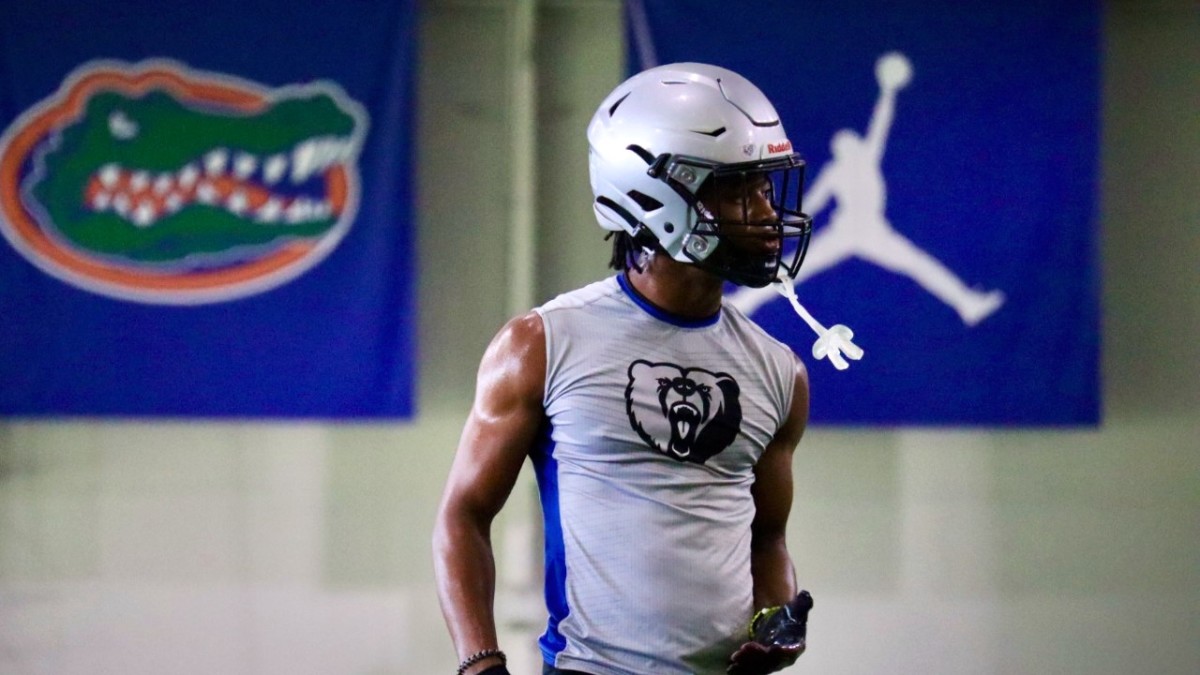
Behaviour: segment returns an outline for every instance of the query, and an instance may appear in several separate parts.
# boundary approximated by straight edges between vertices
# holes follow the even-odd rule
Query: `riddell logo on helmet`
[[[768,142],[767,149],[769,153],[787,152],[792,150],[792,144],[786,140],[782,143],[776,144]]]

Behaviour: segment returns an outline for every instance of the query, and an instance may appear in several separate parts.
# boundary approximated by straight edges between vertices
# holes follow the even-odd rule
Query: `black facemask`
[[[794,154],[777,160],[715,167],[705,183],[690,200],[698,216],[696,224],[684,247],[684,252],[698,266],[735,284],[751,287],[764,287],[777,279],[781,273],[794,278],[803,262],[812,230],[811,218],[801,211],[804,168],[804,161]],[[727,207],[723,218],[714,214],[704,205],[716,195],[732,196],[732,207]],[[760,192],[767,198],[772,214],[751,214],[750,197]],[[729,218],[729,210],[741,213]]]

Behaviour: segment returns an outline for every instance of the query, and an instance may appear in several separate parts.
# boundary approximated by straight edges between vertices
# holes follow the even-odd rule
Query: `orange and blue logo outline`
[[[149,59],[135,64],[106,60],[89,61],[76,69],[64,81],[58,91],[25,111],[0,135],[0,232],[21,255],[45,273],[76,287],[108,297],[149,304],[192,305],[222,302],[257,294],[290,282],[325,258],[338,245],[354,221],[360,198],[358,160],[369,121],[362,106],[348,97],[336,83],[326,81],[272,88],[228,75],[197,70],[169,59]],[[138,98],[156,90],[202,109],[228,115],[256,115],[283,99],[321,94],[334,100],[338,108],[353,119],[353,132],[340,157],[324,173],[325,185],[337,222],[317,239],[290,239],[235,264],[185,269],[141,266],[73,246],[55,232],[54,224],[24,185],[30,175],[42,169],[40,156],[55,148],[58,132],[81,118],[91,97],[107,91]]]

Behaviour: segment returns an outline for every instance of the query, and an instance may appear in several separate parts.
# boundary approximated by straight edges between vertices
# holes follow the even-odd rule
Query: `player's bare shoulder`
[[[792,358],[795,369],[795,377],[789,411],[777,437],[784,443],[793,447],[798,444],[808,424],[810,400],[809,378],[807,369],[803,360],[793,353]]]
[[[542,318],[537,312],[531,311],[509,320],[495,335],[484,354],[479,370],[477,392],[503,393],[527,401],[534,397],[540,402],[543,390],[546,367],[545,342],[545,329]]]
[[[518,352],[524,355],[541,357],[544,362],[545,328],[541,315],[535,311],[530,311],[509,320],[493,340],[493,345],[503,348],[510,352]]]

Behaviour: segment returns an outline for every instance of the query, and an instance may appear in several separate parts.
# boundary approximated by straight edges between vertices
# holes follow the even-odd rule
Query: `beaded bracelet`
[[[467,669],[486,658],[495,656],[499,658],[502,665],[507,663],[506,655],[501,650],[490,648],[484,649],[466,658],[458,667],[456,675],[464,675]]]

